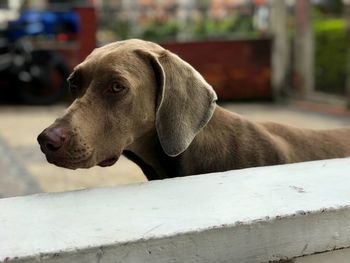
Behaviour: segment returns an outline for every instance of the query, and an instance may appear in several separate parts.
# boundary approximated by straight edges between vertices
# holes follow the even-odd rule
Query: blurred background
[[[48,164],[36,143],[36,136],[57,117],[61,115],[71,100],[67,90],[66,79],[72,68],[84,59],[94,48],[114,41],[132,38],[139,38],[156,42],[174,52],[194,66],[214,88],[218,95],[220,104],[229,109],[257,121],[271,120],[306,128],[330,128],[350,125],[350,0],[139,0],[0,0],[0,197],[13,196],[39,192],[61,191],[101,186],[107,186],[146,181],[145,177],[137,166],[123,158],[113,167],[71,171]]]

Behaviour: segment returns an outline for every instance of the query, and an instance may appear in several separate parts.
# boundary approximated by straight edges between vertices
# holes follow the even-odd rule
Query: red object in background
[[[63,42],[68,41],[69,38],[67,34],[61,33],[57,35],[57,39],[59,42]]]
[[[97,20],[95,8],[91,7],[77,7],[73,10],[75,10],[79,16],[80,20],[80,31],[77,36],[76,39],[69,44],[55,49],[63,55],[70,69],[71,69],[85,59],[86,56],[90,54],[93,49],[96,48],[96,42]]]
[[[211,84],[216,91],[220,99],[226,100],[233,99],[266,99],[272,97],[271,79],[272,75],[271,60],[271,39],[251,39],[249,40],[212,41],[177,43],[168,43],[162,44],[163,47],[177,54],[189,63],[202,74],[205,79]]]
[[[266,5],[269,3],[265,0],[256,0],[254,1],[255,5]]]
[[[96,40],[97,24],[97,20],[95,8],[91,7],[76,7],[74,10],[79,14],[81,27],[81,31],[78,36],[78,40],[80,45],[79,51],[79,55],[81,62],[88,55],[90,54],[92,50],[96,47]]]

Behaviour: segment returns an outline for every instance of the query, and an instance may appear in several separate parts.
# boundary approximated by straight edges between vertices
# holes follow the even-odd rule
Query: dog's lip
[[[57,166],[66,168],[73,169],[88,167],[87,165],[91,164],[92,160],[94,157],[94,153],[93,151],[86,156],[88,157],[71,157],[53,154],[45,154],[46,159],[48,162]]]
[[[103,167],[111,166],[116,163],[119,158],[119,156],[113,156],[111,157],[110,157],[104,160],[97,164],[100,166]]]
[[[62,167],[69,168],[75,167],[74,169],[78,168],[80,164],[88,162],[91,158],[91,157],[84,159],[79,159],[61,158],[53,158],[50,156],[46,156],[47,161],[52,164]]]

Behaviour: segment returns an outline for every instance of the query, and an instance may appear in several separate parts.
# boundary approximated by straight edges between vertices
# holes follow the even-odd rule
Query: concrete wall
[[[350,251],[341,249],[350,247],[350,159],[336,159],[297,164],[248,169],[144,183],[112,188],[104,188],[62,193],[41,194],[14,198],[0,199],[0,262],[104,262],[147,262],[151,263],[164,262],[266,262],[282,260],[292,260],[297,263],[326,262],[336,262],[348,257]],[[313,255],[339,249],[337,252]],[[326,257],[333,259],[327,261],[321,260]]]

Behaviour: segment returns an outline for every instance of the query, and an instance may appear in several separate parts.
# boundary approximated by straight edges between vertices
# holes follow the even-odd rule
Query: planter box
[[[247,39],[246,40],[212,41],[175,43],[163,43],[162,46],[177,54],[189,63],[200,72],[216,91],[220,99],[226,100],[235,99],[262,99],[271,98],[272,94],[271,81],[272,72],[271,61],[271,39]]]

